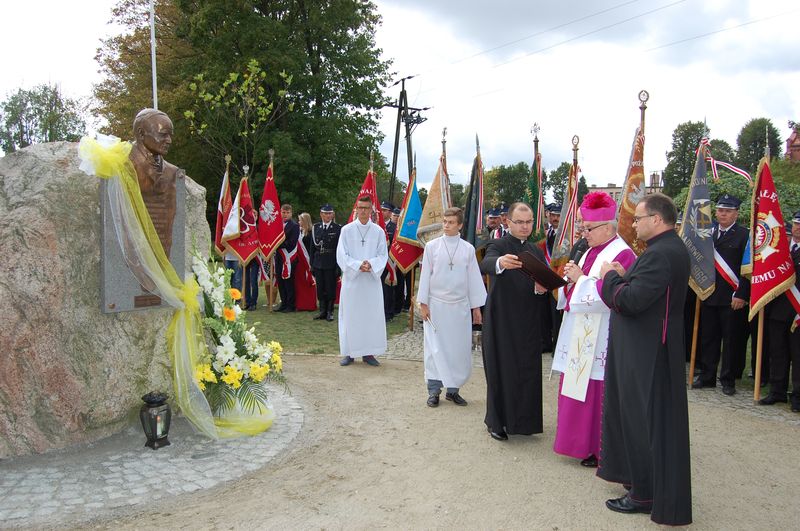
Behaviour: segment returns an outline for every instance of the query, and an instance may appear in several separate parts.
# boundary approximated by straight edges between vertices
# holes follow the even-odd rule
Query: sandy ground
[[[604,482],[574,460],[553,454],[557,380],[544,381],[544,434],[530,437],[514,436],[507,443],[491,440],[484,427],[485,381],[481,369],[476,369],[470,382],[461,390],[470,405],[461,408],[443,400],[437,409],[427,408],[421,362],[386,359],[378,369],[360,363],[340,368],[338,358],[297,356],[288,358],[286,366],[294,394],[305,407],[306,422],[292,449],[269,466],[243,479],[215,489],[169,499],[81,527],[99,529],[299,529],[380,528],[403,529],[437,528],[496,529],[631,529],[655,527],[646,515],[621,515],[605,509],[604,500],[624,494],[620,487]],[[797,426],[775,419],[760,418],[712,403],[690,403],[695,529],[798,528],[800,432]]]

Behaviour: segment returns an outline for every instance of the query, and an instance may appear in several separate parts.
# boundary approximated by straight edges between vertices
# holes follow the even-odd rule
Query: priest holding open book
[[[523,266],[523,259],[541,262],[543,270],[550,271],[544,263],[544,255],[541,249],[527,241],[533,229],[533,212],[527,204],[519,202],[512,205],[508,211],[509,232],[500,239],[491,240],[480,266],[481,272],[491,276],[490,291],[485,308],[483,331],[483,350],[484,366],[487,383],[487,408],[485,423],[490,436],[496,440],[507,440],[509,434],[531,435],[542,432],[542,371],[541,348],[542,344],[540,310],[542,306],[536,303],[535,296],[546,292],[546,288],[534,280]]]

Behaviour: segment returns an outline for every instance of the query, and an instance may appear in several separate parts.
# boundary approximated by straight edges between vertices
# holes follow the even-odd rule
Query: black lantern
[[[147,438],[146,446],[156,450],[159,448],[170,445],[170,443],[167,438],[171,419],[171,410],[169,404],[166,403],[167,395],[160,392],[151,392],[141,397],[145,404],[141,407],[139,416],[145,433]]]

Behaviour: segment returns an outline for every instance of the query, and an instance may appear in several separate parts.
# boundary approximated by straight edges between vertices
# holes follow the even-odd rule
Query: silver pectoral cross
[[[453,263],[451,262],[449,262],[449,267],[452,272],[453,269]]]
[[[363,237],[361,240],[362,248],[365,244],[365,240]]]

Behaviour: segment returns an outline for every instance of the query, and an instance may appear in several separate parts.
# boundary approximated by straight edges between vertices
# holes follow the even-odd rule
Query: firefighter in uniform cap
[[[722,260],[718,265],[726,274],[716,273],[714,292],[700,305],[700,353],[692,388],[716,387],[717,367],[721,360],[719,377],[723,393],[730,396],[735,393],[735,379],[741,377],[745,362],[747,337],[749,331],[747,302],[750,296],[750,281],[740,275],[741,265],[750,230],[736,223],[741,200],[729,194],[724,194],[717,199],[715,214],[718,224],[712,233],[716,252]]]
[[[311,251],[311,263],[316,283],[317,295],[319,302],[319,314],[313,319],[333,321],[333,314],[339,271],[336,259],[336,251],[341,230],[341,226],[334,221],[334,211],[332,206],[326,202],[320,209],[321,221],[313,225],[312,236],[313,251]]]

